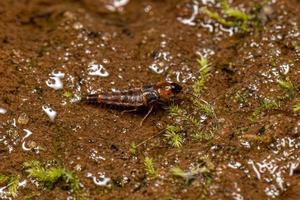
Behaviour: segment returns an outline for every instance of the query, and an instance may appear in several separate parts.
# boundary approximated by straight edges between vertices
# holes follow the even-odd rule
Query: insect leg
[[[140,123],[140,125],[141,127],[144,121],[149,115],[152,111],[154,106],[152,104],[151,106],[147,113],[144,117]]]
[[[135,112],[139,109],[137,108],[133,108],[135,109],[125,110],[120,113],[122,114],[130,112]]]

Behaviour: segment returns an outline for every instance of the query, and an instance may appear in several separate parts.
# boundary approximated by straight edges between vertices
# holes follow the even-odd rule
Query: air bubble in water
[[[93,76],[108,77],[109,75],[109,74],[105,68],[102,66],[104,65],[98,64],[91,63],[93,64],[89,64],[88,69],[88,74]]]
[[[57,115],[57,112],[55,111],[51,108],[47,106],[42,106],[43,111],[46,113],[51,121],[55,121],[54,120]]]

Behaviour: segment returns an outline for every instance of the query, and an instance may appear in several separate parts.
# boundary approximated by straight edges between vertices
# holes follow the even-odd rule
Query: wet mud
[[[0,8],[0,175],[20,175],[17,196],[13,198],[7,191],[7,185],[0,182],[0,199],[80,199],[68,189],[58,184],[51,189],[45,189],[24,171],[24,162],[35,160],[42,162],[54,161],[72,171],[80,181],[80,192],[84,199],[259,199],[299,199],[300,155],[300,117],[296,105],[300,105],[300,14],[300,1],[294,0],[252,1],[230,1],[231,6],[253,15],[253,8],[260,4],[259,11],[247,31],[223,26],[203,13],[203,6],[222,14],[219,1],[210,0],[144,0],[116,1],[102,0],[1,0]],[[162,81],[172,81],[180,84],[184,89],[175,102],[201,121],[200,126],[207,130],[216,123],[212,139],[194,140],[191,131],[164,107],[156,108],[140,127],[140,122],[148,109],[137,112],[126,112],[109,106],[89,105],[81,102],[80,98],[87,94],[138,87]],[[199,97],[213,107],[213,121],[194,110],[190,99],[193,87],[199,76],[199,65],[196,60],[205,57],[210,64],[211,72]],[[182,145],[178,148],[172,146],[165,135],[165,127],[176,124],[181,126]],[[157,176],[152,176],[145,164],[145,157],[152,159]],[[180,177],[172,173],[175,166],[191,173]],[[133,144],[137,144],[136,149],[132,150]]]

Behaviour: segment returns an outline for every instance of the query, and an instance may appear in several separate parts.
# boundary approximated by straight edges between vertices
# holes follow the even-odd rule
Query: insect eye
[[[179,93],[182,89],[183,88],[179,85],[174,83],[172,86],[172,90],[171,88],[172,92],[177,93]]]

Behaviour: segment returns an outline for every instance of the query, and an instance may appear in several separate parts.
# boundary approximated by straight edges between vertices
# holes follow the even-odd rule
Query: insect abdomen
[[[114,105],[128,107],[137,107],[144,106],[143,95],[142,97],[141,92],[135,91],[124,91],[122,92],[117,92],[105,93],[88,95],[85,99],[86,102],[89,103],[97,103],[101,104]]]

